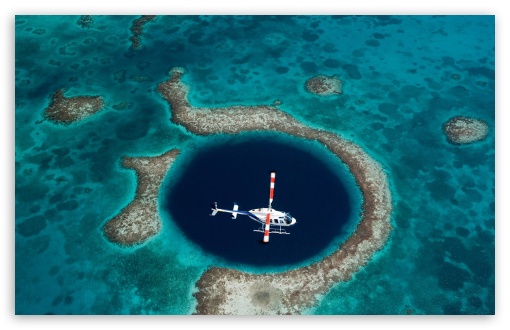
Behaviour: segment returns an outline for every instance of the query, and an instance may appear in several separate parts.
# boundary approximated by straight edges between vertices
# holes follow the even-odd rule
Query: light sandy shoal
[[[488,133],[488,125],[482,120],[468,117],[460,116],[456,116],[448,120],[443,126],[443,131],[447,137],[450,142],[454,144],[467,144],[482,140],[486,138]]]
[[[133,201],[126,206],[121,212],[106,223],[104,227],[104,231],[107,238],[113,242],[123,245],[132,245],[139,244],[158,233],[161,228],[161,221],[158,209],[158,197],[161,184],[166,174],[177,157],[179,153],[178,149],[173,149],[157,157],[124,157],[122,163],[123,167],[135,169],[137,176],[137,184],[136,193]]]
[[[84,119],[91,116],[101,110],[104,106],[104,100],[99,96],[86,96],[64,97],[64,90],[58,90],[53,94],[51,104],[43,111],[43,116],[54,123],[67,125]]]
[[[234,134],[239,132],[257,130],[279,131],[291,135],[321,142],[348,166],[361,190],[363,196],[362,217],[355,231],[334,253],[320,261],[311,265],[283,273],[258,275],[225,268],[213,267],[206,271],[197,282],[198,291],[194,294],[198,301],[195,314],[299,314],[302,310],[315,304],[319,295],[326,293],[334,283],[347,280],[370,260],[374,253],[382,248],[387,240],[392,229],[391,222],[392,200],[387,178],[381,166],[357,145],[332,133],[311,128],[298,122],[291,116],[272,106],[238,106],[226,108],[192,108],[187,99],[188,87],[180,81],[183,71],[175,68],[170,75],[170,79],[160,84],[158,90],[170,105],[172,112],[172,121],[185,127],[192,133],[203,135],[222,133]]]

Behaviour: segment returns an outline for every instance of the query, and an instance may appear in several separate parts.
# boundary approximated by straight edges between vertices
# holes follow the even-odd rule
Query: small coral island
[[[305,83],[305,89],[307,92],[321,96],[338,95],[342,94],[342,84],[341,80],[334,76],[318,75],[308,79]]]
[[[101,110],[104,106],[104,102],[101,96],[83,96],[67,97],[63,96],[66,90],[62,89],[57,91],[53,94],[51,104],[44,110],[43,114],[44,118],[58,124],[68,125],[75,122],[80,121],[91,116]]]
[[[467,144],[483,140],[487,137],[488,131],[488,126],[483,120],[468,117],[460,116],[455,116],[442,125],[443,131],[446,135],[449,141],[454,144]]]

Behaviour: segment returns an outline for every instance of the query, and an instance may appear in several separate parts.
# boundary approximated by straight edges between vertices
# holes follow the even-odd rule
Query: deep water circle
[[[278,140],[266,136],[238,141],[234,137],[227,142],[209,145],[198,150],[166,189],[162,206],[164,212],[168,212],[185,235],[205,251],[224,258],[228,262],[257,266],[287,266],[303,262],[325,251],[332,241],[341,237],[347,238],[347,231],[354,211],[352,205],[353,198],[338,175],[320,156],[328,151],[312,152],[308,148],[324,148],[317,143],[304,143],[304,147],[297,144],[301,139]],[[290,212],[297,220],[297,224],[285,228],[290,235],[271,234],[269,244],[262,243],[263,233],[252,231],[260,227],[259,223],[241,214],[234,220],[229,213],[218,213],[215,217],[210,216],[210,203],[217,202],[219,208],[232,209],[234,201],[239,205],[239,210],[268,207],[270,171],[276,171],[276,177],[273,208],[280,211]]]

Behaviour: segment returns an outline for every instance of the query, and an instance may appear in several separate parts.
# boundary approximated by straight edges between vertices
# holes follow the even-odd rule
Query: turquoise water
[[[195,283],[206,268],[226,262],[188,239],[169,215],[163,215],[163,232],[137,248],[122,248],[108,242],[102,235],[101,226],[133,200],[136,184],[134,171],[120,167],[121,156],[157,155],[173,147],[182,149],[184,159],[211,139],[198,137],[171,123],[168,106],[154,89],[173,66],[185,67],[184,81],[190,85],[190,102],[195,106],[216,106],[266,104],[281,101],[279,108],[308,125],[333,132],[360,145],[383,166],[390,180],[394,204],[392,235],[386,246],[351,281],[335,285],[308,314],[495,314],[495,79],[494,16],[159,16],[144,27],[140,50],[130,49],[130,26],[137,16],[93,16],[89,28],[77,24],[80,16],[15,16],[15,223],[15,310],[17,314],[191,314],[196,303],[192,295]],[[68,95],[103,95],[107,108],[89,119],[66,127],[39,120],[53,93],[65,87]],[[449,144],[441,130],[442,123],[457,114],[486,120],[490,128],[487,140],[469,145],[457,146]],[[343,95],[319,98],[304,91],[304,81],[315,74],[338,75],[343,82]],[[165,187],[183,170],[177,162],[165,179]],[[305,145],[328,165],[335,161],[328,155]]]

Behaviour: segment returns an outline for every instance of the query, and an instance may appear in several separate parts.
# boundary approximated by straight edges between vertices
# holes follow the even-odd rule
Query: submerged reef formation
[[[194,294],[198,301],[195,314],[299,314],[305,308],[315,305],[318,295],[325,294],[336,282],[348,280],[367,263],[374,254],[384,246],[392,229],[391,221],[392,201],[387,177],[381,166],[356,144],[346,140],[333,133],[308,127],[274,106],[236,106],[221,108],[195,108],[190,105],[187,98],[188,88],[181,80],[184,71],[178,67],[170,70],[170,78],[157,86],[158,90],[171,107],[173,122],[183,126],[192,133],[203,135],[222,133],[231,134],[247,131],[277,131],[301,138],[319,141],[348,166],[354,177],[363,195],[362,214],[360,221],[355,231],[334,253],[320,261],[305,267],[277,274],[253,274],[226,268],[212,267],[203,274],[197,283],[197,290]]]
[[[159,216],[158,205],[158,196],[161,183],[179,153],[178,149],[173,149],[157,157],[125,157],[122,162],[123,167],[135,169],[137,176],[137,185],[136,194],[134,200],[125,207],[121,212],[106,223],[104,227],[104,233],[109,240],[122,245],[133,245],[142,243],[149,238],[159,233],[161,226],[161,220]]]
[[[76,24],[82,27],[83,28],[91,28],[93,23],[93,17],[90,15],[81,15]]]
[[[155,15],[143,15],[139,18],[134,20],[131,27],[130,28],[131,33],[132,31],[132,36],[128,39],[131,41],[133,50],[134,49],[140,49],[142,45],[141,44],[141,37],[143,34],[143,29],[146,24],[154,20],[155,19]]]
[[[101,96],[83,96],[67,97],[63,96],[66,90],[62,89],[57,91],[53,94],[51,104],[44,110],[43,114],[44,118],[48,119],[54,123],[67,125],[84,119],[91,116],[101,110],[104,106],[104,102]]]
[[[455,116],[450,119],[445,123],[443,125],[443,131],[446,135],[449,141],[454,144],[467,144],[483,140],[487,137],[488,131],[488,126],[483,120],[468,117],[460,116]]]
[[[307,92],[321,96],[338,95],[342,94],[342,84],[341,80],[334,76],[318,75],[308,79],[305,83],[305,89]]]

